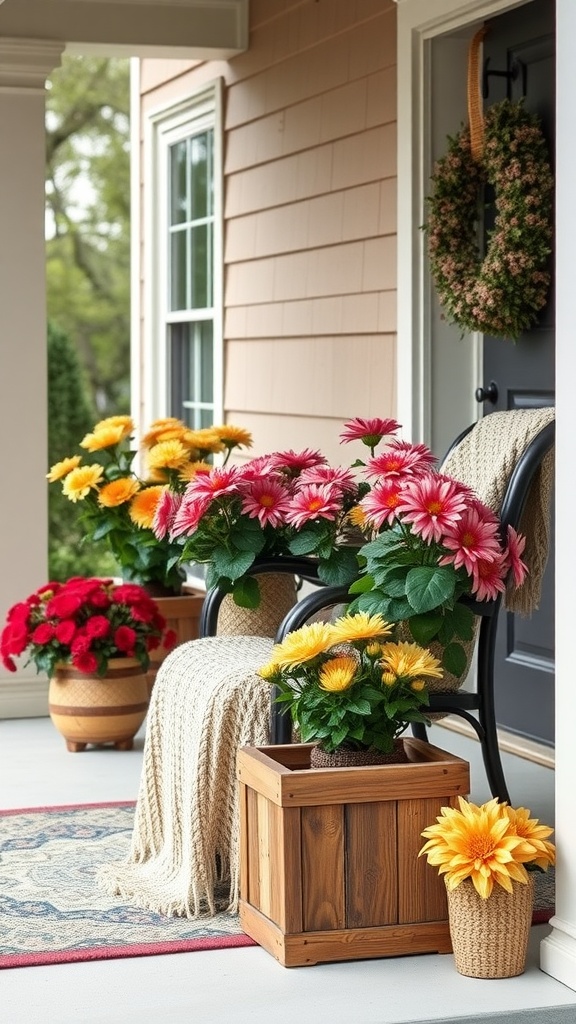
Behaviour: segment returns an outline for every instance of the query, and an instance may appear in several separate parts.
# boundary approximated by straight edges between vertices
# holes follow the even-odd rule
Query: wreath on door
[[[480,157],[476,160],[472,153],[470,128],[466,127],[449,140],[448,151],[436,164],[432,178],[433,192],[428,201],[429,216],[426,224],[430,269],[446,319],[464,329],[515,340],[534,324],[547,299],[551,276],[549,268],[553,234],[553,178],[545,142],[538,118],[526,110],[522,103],[505,100],[488,108],[484,121],[484,140]],[[485,253],[481,254],[478,239],[484,206],[484,192],[487,185],[493,187],[496,215],[493,229],[488,233]]]

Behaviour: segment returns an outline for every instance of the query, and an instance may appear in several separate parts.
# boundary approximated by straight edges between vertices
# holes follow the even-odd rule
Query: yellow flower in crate
[[[387,754],[393,751],[396,740],[411,722],[428,723],[425,713],[428,696],[424,677],[437,678],[443,676],[438,661],[426,650],[415,644],[379,642],[391,633],[393,627],[379,615],[361,612],[342,616],[333,623],[313,623],[291,633],[272,650],[270,662],[259,670],[259,674],[279,690],[276,700],[286,703],[303,742],[315,742],[329,754],[341,747],[361,751],[373,748]]]
[[[553,830],[539,824],[536,819],[528,819],[528,813],[522,808],[516,811],[494,798],[480,806],[459,797],[459,808],[444,806],[434,825],[428,827],[421,833],[427,840],[418,855],[426,855],[429,864],[437,867],[440,873],[445,875],[447,890],[453,890],[465,879],[470,878],[478,894],[485,900],[490,896],[495,883],[512,893],[512,880],[525,884],[528,880],[525,864],[546,868],[554,862],[554,848],[551,843],[543,844]]]

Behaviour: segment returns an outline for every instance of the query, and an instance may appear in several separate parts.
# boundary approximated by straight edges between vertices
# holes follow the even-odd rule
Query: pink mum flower
[[[345,443],[356,440],[360,440],[367,446],[374,449],[384,436],[393,434],[402,426],[393,418],[374,418],[370,419],[354,418],[344,424],[345,429],[340,433],[340,440]]]
[[[418,451],[416,447],[408,445],[394,447],[390,446],[387,450],[370,459],[367,464],[366,475],[370,477],[382,476],[411,477],[430,469],[429,465],[423,461],[422,453]]]
[[[464,567],[469,576],[473,574],[475,564],[478,560],[495,561],[500,557],[501,551],[497,526],[495,522],[484,520],[476,508],[466,509],[462,514],[461,518],[449,526],[442,539],[442,545],[453,553],[442,558],[438,564],[443,565],[452,563],[456,569]]]
[[[521,558],[525,548],[526,538],[522,535],[518,534],[513,527],[508,526],[507,536],[508,542],[505,558],[512,571],[515,587],[521,586],[528,572],[528,567]]]
[[[197,528],[202,518],[211,504],[211,498],[205,497],[196,499],[191,497],[186,493],[183,498],[172,521],[170,528],[170,534],[171,538],[175,538],[184,534],[194,532]]]
[[[193,500],[205,498],[214,499],[226,494],[238,493],[237,480],[238,471],[236,466],[226,468],[222,467],[216,467],[209,472],[200,474],[194,478],[188,486],[185,493],[186,498]]]
[[[494,600],[498,594],[505,592],[505,585],[503,579],[506,570],[505,559],[501,556],[495,560],[478,559],[474,565],[472,591],[473,595],[479,600]]]
[[[401,498],[401,485],[397,479],[378,481],[369,493],[360,501],[359,505],[364,511],[368,522],[378,528],[382,527],[385,523],[392,524],[397,516],[397,511]]]
[[[413,531],[427,541],[441,541],[443,536],[461,517],[466,508],[466,498],[458,482],[440,478],[438,475],[431,473],[425,476],[416,478],[405,484],[398,510],[406,521],[412,523]]]
[[[286,515],[290,509],[290,494],[281,483],[273,479],[257,479],[252,483],[249,491],[244,497],[242,503],[242,512],[247,514],[251,518],[257,518],[262,526],[269,525],[276,527],[284,525],[286,521]]]
[[[419,460],[414,468],[414,472],[418,469],[422,471],[427,471],[434,467],[438,460],[432,451],[423,443],[414,443],[397,439],[393,439],[388,446],[391,450],[398,451],[407,451],[419,456]]]
[[[320,465],[303,470],[298,480],[298,487],[309,484],[328,485],[334,486],[341,492],[348,491],[348,492],[357,490],[357,484],[354,475],[351,470],[343,467],[334,467],[323,465]]]
[[[322,464],[326,464],[327,460],[320,451],[307,448],[298,453],[291,450],[274,453],[269,456],[270,468],[281,471],[292,477],[297,476],[305,469]]]
[[[182,495],[173,492],[167,487],[160,496],[154,515],[152,527],[155,536],[160,540],[164,539],[170,531],[173,523],[182,501]]]
[[[251,482],[264,477],[269,477],[274,470],[270,455],[264,455],[252,459],[238,469],[238,480],[244,482]]]
[[[337,492],[329,486],[315,485],[311,484],[303,487],[292,496],[290,510],[286,516],[286,520],[289,524],[299,528],[308,522],[320,518],[334,520],[340,509],[340,505]]]

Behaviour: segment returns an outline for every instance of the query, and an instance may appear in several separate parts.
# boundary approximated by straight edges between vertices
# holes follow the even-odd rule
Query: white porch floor
[[[260,947],[212,951],[0,971],[0,1019],[3,1024],[38,1024],[158,1022],[208,1024],[294,1024],[297,1020],[336,1024],[431,1024],[435,1022],[476,1024],[481,1021],[500,1024],[576,1024],[576,993],[538,970],[539,945],[549,926],[533,927],[527,969],[519,978],[495,981],[467,980],[456,973],[451,956],[429,955],[285,969]],[[139,737],[135,751],[91,750],[75,755],[69,754],[48,718],[0,721],[0,807],[7,808],[136,799],[143,742]],[[544,823],[553,824],[553,770],[504,754],[506,773],[514,804],[528,806]],[[476,743],[440,727],[434,727],[433,742],[471,761],[472,798],[480,802],[489,797]]]

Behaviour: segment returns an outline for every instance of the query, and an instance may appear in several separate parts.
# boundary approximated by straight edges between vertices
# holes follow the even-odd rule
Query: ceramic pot
[[[111,744],[118,750],[132,750],[134,737],[145,719],[149,702],[148,687],[145,674],[138,660],[134,658],[118,658],[110,660],[107,674],[102,677],[96,674],[81,673],[70,664],[61,664],[56,667],[49,686],[49,712],[53,724],[64,738],[68,751],[77,752],[85,750],[88,744]]]

